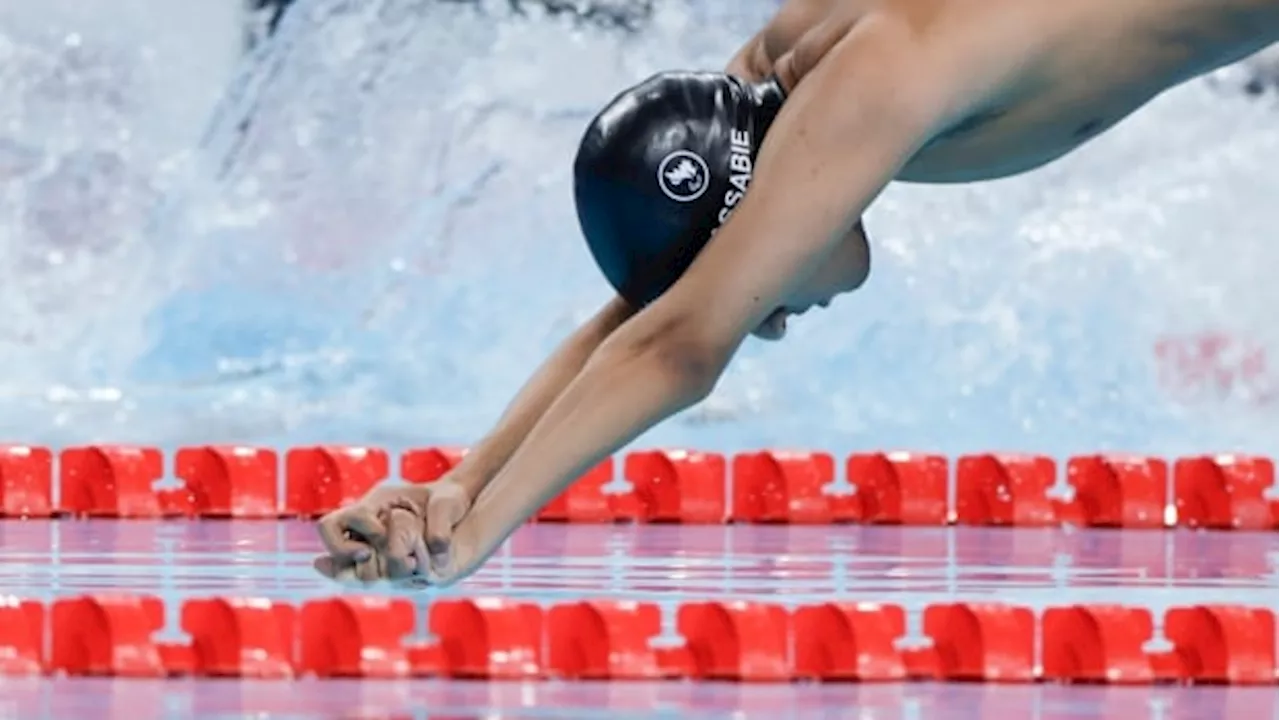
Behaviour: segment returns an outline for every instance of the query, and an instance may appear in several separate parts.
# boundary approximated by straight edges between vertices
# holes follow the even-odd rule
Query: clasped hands
[[[418,588],[449,586],[473,570],[477,545],[472,530],[462,523],[472,505],[472,498],[463,486],[447,476],[430,484],[382,485],[374,488],[358,501],[324,516],[319,520],[318,531],[327,553],[314,559],[315,570],[333,580],[369,583],[385,580],[401,586]]]

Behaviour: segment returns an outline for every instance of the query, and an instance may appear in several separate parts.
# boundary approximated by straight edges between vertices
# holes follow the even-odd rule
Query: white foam
[[[222,46],[189,49],[183,58],[139,51],[119,65],[151,75],[150,91],[89,125],[45,126],[53,152],[34,154],[21,142],[0,161],[48,166],[102,140],[97,130],[117,123],[130,139],[113,145],[129,172],[106,187],[111,245],[100,252],[87,238],[56,248],[28,218],[44,169],[6,191],[0,262],[17,282],[0,285],[9,318],[0,333],[0,351],[13,360],[0,388],[6,399],[0,431],[25,438],[35,428],[53,440],[107,437],[153,442],[327,440],[373,442],[470,441],[483,432],[538,359],[607,295],[577,233],[568,185],[572,150],[590,114],[619,89],[659,69],[718,67],[771,10],[772,3],[666,3],[638,35],[579,27],[562,18],[511,18],[456,3],[302,1],[285,19],[280,43],[235,85],[193,166],[175,163],[207,101]],[[1196,82],[1166,95],[1077,154],[1023,178],[963,187],[892,186],[868,216],[875,243],[874,274],[863,293],[793,324],[791,339],[777,346],[749,345],[708,404],[652,432],[644,442],[697,447],[784,446],[1041,449],[1276,450],[1277,115],[1273,101],[1250,101]],[[134,26],[59,16],[62,28],[81,28],[86,43],[135,49],[157,35],[171,48],[196,42],[175,17]],[[1212,333],[1232,339],[1216,372],[1235,371],[1230,382],[1195,379],[1154,357],[1157,342],[1173,336],[1176,355]],[[16,25],[3,25],[0,48],[48,52],[50,39]],[[30,84],[0,98],[5,117],[34,121]],[[118,387],[115,400],[80,392],[50,401],[46,388]],[[159,211],[152,197],[184,182]],[[1265,368],[1248,375],[1257,350]]]

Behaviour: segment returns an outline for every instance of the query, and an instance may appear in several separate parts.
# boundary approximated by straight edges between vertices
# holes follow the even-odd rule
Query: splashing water
[[[571,158],[580,132],[596,109],[620,89],[660,69],[719,67],[773,10],[774,3],[661,2],[629,32],[521,5],[410,0],[300,0],[227,85],[198,61],[160,63],[153,41],[186,42],[171,26],[105,30],[82,17],[42,18],[44,32],[0,15],[0,102],[9,125],[0,135],[0,171],[9,174],[0,239],[7,321],[0,329],[2,433],[34,441],[467,443],[483,433],[538,360],[608,295],[578,235],[569,188]],[[765,444],[833,448],[902,446],[950,451],[997,447],[1064,452],[1110,448],[1158,452],[1229,449],[1275,452],[1277,323],[1276,112],[1274,103],[1221,94],[1200,80],[1177,89],[1076,154],[1026,177],[960,187],[892,186],[868,214],[876,269],[864,292],[794,323],[787,343],[747,346],[710,400],[644,437],[645,443],[725,448]],[[128,94],[131,87],[165,88],[167,94]],[[142,83],[128,73],[167,74]]]

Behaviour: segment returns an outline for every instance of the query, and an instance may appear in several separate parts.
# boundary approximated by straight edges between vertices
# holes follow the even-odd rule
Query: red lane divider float
[[[334,598],[303,603],[299,617],[300,637],[297,666],[300,673],[326,677],[374,677],[385,678],[404,677],[414,674],[415,662],[420,656],[416,648],[406,646],[402,640],[413,631],[415,619],[412,605],[407,600],[382,598]]]
[[[328,446],[290,449],[286,456],[286,482],[284,514],[305,517],[316,517],[357,500],[389,475],[389,459],[386,451],[378,448]]]
[[[961,525],[1048,526],[1058,524],[1059,508],[1048,494],[1055,483],[1057,475],[1057,463],[1051,458],[1032,455],[999,455],[985,454],[961,457],[956,464],[955,472],[956,494],[954,514],[956,523]]]
[[[608,459],[590,471],[539,511],[537,520],[548,522],[582,522],[607,523],[622,518],[634,505],[634,496],[607,493],[604,486],[612,482],[615,470],[613,459]]]
[[[676,450],[652,450],[606,459],[555,498],[535,519],[542,522],[740,523],[1043,526],[1066,524],[1088,527],[1155,529],[1175,526],[1219,530],[1277,530],[1277,500],[1267,496],[1276,483],[1275,462],[1270,458],[1242,455],[1191,456],[1173,459],[1112,454],[1070,457],[1062,464],[1046,455],[976,454],[954,458],[924,453],[853,453],[842,461],[824,452],[762,451],[732,455]],[[105,445],[63,449],[56,457],[48,448],[0,444],[0,517],[76,516],[122,518],[192,517],[211,518],[313,518],[352,502],[391,475],[391,456],[381,448],[337,446],[291,448],[282,455],[269,448],[218,446],[179,448],[173,455],[173,473],[166,475],[164,456],[157,448]],[[431,483],[446,475],[467,452],[464,448],[415,448],[399,456],[399,475],[407,482]],[[1061,474],[1068,492],[1063,496],[1053,493]],[[163,482],[169,475],[178,481],[170,487]],[[54,475],[60,498],[54,502]]]
[[[41,673],[44,668],[44,647],[45,607],[37,602],[0,597],[0,675],[24,675]]]
[[[652,679],[689,677],[693,672],[692,658],[684,647],[655,647],[653,641],[661,632],[662,615],[658,606],[646,603],[606,601],[584,601],[554,606],[546,613],[547,662],[545,671],[551,676],[569,679],[603,680],[612,679]]]
[[[733,504],[731,519],[736,522],[755,523],[823,524],[834,521],[854,519],[848,495],[835,495],[826,491],[835,479],[835,460],[830,454],[803,452],[759,452],[739,454],[732,460]]]
[[[163,456],[156,448],[121,446],[96,446],[64,449],[59,456],[60,508],[65,513],[74,515],[130,518],[158,517],[170,511],[169,500],[178,500],[173,494],[154,491],[153,485],[163,477]]]
[[[1224,455],[1216,457],[1184,458],[1177,460],[1174,467],[1174,495],[1179,521],[1189,527],[1201,527],[1217,529],[1251,529],[1276,528],[1276,500],[1268,501],[1265,496],[1267,489],[1275,483],[1276,473],[1274,461],[1268,458]]]
[[[1061,681],[1142,684],[1157,681],[1195,681],[1211,683],[1244,684],[1276,684],[1276,618],[1273,610],[1223,605],[1171,608],[1164,617],[1164,631],[1174,650],[1150,652],[1143,647],[1153,636],[1153,618],[1146,609],[1112,606],[1094,605],[1047,609],[1042,619],[1044,651],[1044,678]]]
[[[253,518],[271,518],[279,516],[278,491],[278,456],[274,450],[236,447],[181,448],[175,456],[175,474],[184,484],[183,490],[171,492],[168,497],[176,499],[167,504],[186,516]]]
[[[188,599],[179,610],[186,641],[167,642],[154,639],[166,619],[161,600],[148,596],[91,595],[57,600],[50,607],[9,599],[0,604],[0,675],[51,674],[150,677],[177,676],[287,678],[302,676],[388,678],[418,676],[495,679],[674,679],[776,682],[799,680],[848,681],[1080,682],[1114,684],[1190,683],[1273,684],[1277,683],[1276,615],[1271,609],[1223,605],[1172,607],[1163,616],[1163,635],[1171,650],[1147,650],[1156,621],[1146,608],[1102,605],[1053,606],[1038,614],[1030,608],[1000,604],[935,604],[923,610],[923,639],[906,639],[907,612],[894,605],[831,603],[790,609],[778,604],[737,601],[688,602],[675,609],[676,638],[661,638],[663,611],[649,603],[587,600],[544,607],[531,603],[485,598],[435,602],[425,618],[433,638],[418,637],[414,606],[406,599],[353,596],[313,600],[296,607],[259,598]]]
[[[467,452],[466,448],[444,447],[433,447],[408,450],[401,455],[400,473],[402,478],[411,483],[428,483],[440,479],[460,462]]]
[[[297,613],[293,607],[250,598],[213,598],[186,601],[181,608],[181,627],[191,638],[191,666],[195,674],[213,677],[288,678],[294,676],[294,650]]]
[[[1166,525],[1168,465],[1163,459],[1140,457],[1100,456],[1072,457],[1067,465],[1067,480],[1076,493],[1073,501],[1063,504],[1061,516],[1075,524],[1092,526],[1138,528],[1160,528]]]
[[[17,445],[0,445],[0,517],[49,517],[56,512],[52,501],[53,453],[46,448]]]
[[[626,456],[623,474],[632,487],[628,502],[623,501],[623,506],[632,508],[623,518],[644,522],[711,524],[724,522],[727,515],[727,474],[726,459],[722,454],[680,450],[635,452]]]
[[[50,615],[50,647],[47,667],[54,673],[80,676],[91,675],[126,677],[159,677],[190,672],[193,668],[184,647],[156,643],[151,637],[164,625],[164,606],[159,598],[106,594],[57,600],[52,604]]]

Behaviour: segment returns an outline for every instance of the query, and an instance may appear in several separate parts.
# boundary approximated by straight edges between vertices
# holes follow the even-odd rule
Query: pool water
[[[421,612],[437,597],[495,596],[544,603],[589,598],[648,601],[670,609],[686,601],[737,599],[798,605],[840,600],[898,604],[912,613],[933,602],[998,601],[1035,608],[1072,603],[1114,603],[1149,607],[1157,616],[1170,606],[1219,602],[1277,609],[1277,533],[848,526],[529,525],[521,528],[493,561],[466,582],[445,592],[410,595]],[[1170,686],[1128,687],[949,683],[853,684],[677,682],[484,682],[439,680],[160,680],[0,677],[0,718],[210,718],[256,716],[299,718],[600,718],[703,717],[929,719],[1015,717],[1039,720],[1116,717],[1144,720],[1277,717],[1280,709],[1274,687]],[[0,547],[6,548],[0,583],[7,594],[38,600],[100,592],[155,595],[165,601],[170,625],[162,634],[177,638],[176,609],[185,599],[218,596],[260,597],[289,603],[330,596],[341,590],[313,572],[310,563],[319,546],[311,524],[299,521],[0,520]]]

